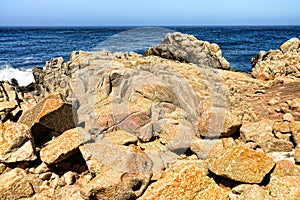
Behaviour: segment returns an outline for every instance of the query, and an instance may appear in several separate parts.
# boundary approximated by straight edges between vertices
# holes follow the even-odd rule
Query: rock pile
[[[17,105],[8,117],[1,118],[0,131],[0,199],[25,199],[29,200],[48,199],[113,199],[228,199],[232,200],[245,199],[300,199],[300,105],[296,90],[300,79],[287,77],[266,82],[253,78],[246,74],[213,68],[208,68],[212,62],[222,63],[208,51],[194,64],[183,59],[188,54],[191,43],[203,44],[186,35],[175,33],[167,35],[165,41],[173,41],[168,44],[163,41],[161,46],[150,48],[146,57],[134,53],[86,52],[73,52],[69,61],[65,63],[62,58],[51,59],[46,65],[46,69],[35,68],[34,73],[36,82],[32,91],[18,93],[17,87],[7,82],[2,83],[7,95],[0,106]],[[204,42],[203,50],[209,47],[213,52],[221,51],[215,45]],[[169,45],[175,41],[179,43],[172,49]],[[201,48],[194,46],[191,55]],[[16,109],[20,110],[19,117],[14,113]],[[29,101],[25,101],[26,95],[31,97]],[[207,67],[201,67],[204,62]]]

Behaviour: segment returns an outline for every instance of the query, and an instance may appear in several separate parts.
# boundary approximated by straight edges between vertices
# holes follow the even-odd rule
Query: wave
[[[15,78],[18,82],[20,86],[26,86],[31,83],[34,82],[34,78],[32,73],[32,69],[25,69],[19,68],[17,69],[8,64],[3,64],[5,65],[0,65],[0,80],[6,80],[11,81],[12,78]]]

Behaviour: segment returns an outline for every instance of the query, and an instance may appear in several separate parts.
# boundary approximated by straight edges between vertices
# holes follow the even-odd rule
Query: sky
[[[111,26],[132,25],[136,26],[187,25],[300,25],[300,0],[205,0],[107,0],[0,0],[0,6],[1,10],[0,19],[0,26]]]

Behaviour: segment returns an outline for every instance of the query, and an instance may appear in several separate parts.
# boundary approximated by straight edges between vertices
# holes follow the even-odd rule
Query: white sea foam
[[[0,66],[0,80],[6,80],[10,81],[13,78],[15,78],[18,82],[20,86],[25,86],[35,81],[31,69],[18,69],[14,68],[10,65],[9,64],[5,64],[5,65]]]

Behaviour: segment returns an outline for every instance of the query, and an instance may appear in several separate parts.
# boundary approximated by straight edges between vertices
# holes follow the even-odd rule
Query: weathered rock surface
[[[168,33],[162,41],[160,45],[154,47],[150,47],[149,49],[145,51],[145,56],[155,55],[164,58],[175,60],[182,62],[193,63],[201,67],[209,67],[228,70],[231,69],[230,64],[223,56],[222,58],[222,52],[220,48],[217,44],[204,41],[199,41],[193,35],[182,34],[178,32],[173,33]]]
[[[265,122],[257,122],[253,123],[249,123],[243,124],[243,125],[240,130],[241,138],[245,143],[250,142],[254,142],[262,148],[266,153],[271,152],[288,152],[292,151],[293,147],[293,144],[289,141],[284,140],[275,138],[275,137],[272,132],[273,132],[273,128],[272,127],[269,123]]]
[[[24,170],[17,168],[14,169],[1,175],[0,176],[0,199],[3,200],[14,199],[18,199],[30,197],[42,190],[39,187],[42,182],[43,181],[39,179],[34,175],[29,174]]]
[[[46,146],[41,149],[40,154],[41,160],[46,163],[50,165],[53,164],[60,162],[68,158],[74,154],[79,147],[84,141],[84,137],[82,131],[78,128],[74,128],[76,129],[71,129],[65,132],[56,138],[50,141]]]
[[[90,190],[99,198],[118,199],[129,199],[136,196],[140,196],[146,187],[152,175],[152,162],[144,152],[135,145],[125,146],[118,145],[111,143],[105,137],[93,143],[88,143],[80,147],[80,151],[82,154],[90,171],[100,175],[91,182]],[[113,190],[117,190],[121,193],[113,193]]]
[[[163,178],[154,183],[149,186],[144,194],[139,198],[140,200],[161,199],[201,199],[205,200],[212,199],[228,199],[228,191],[220,187],[216,183],[213,179],[206,176],[208,173],[208,169],[206,161],[196,161],[182,160],[174,163],[165,170]]]
[[[228,148],[222,155],[215,158],[209,158],[209,170],[216,174],[225,178],[229,178],[238,181],[246,183],[260,183],[264,178],[271,170],[275,166],[275,162],[264,154],[253,150],[243,146],[236,146],[238,147]]]
[[[11,163],[25,161],[32,161],[36,159],[34,142],[30,131],[29,127],[24,124],[19,123],[7,122],[3,124],[0,123],[0,162]]]
[[[265,80],[272,80],[276,77],[290,75],[294,76],[299,77],[300,69],[300,40],[297,38],[292,38],[280,46],[280,49],[276,50],[271,50],[267,52],[261,51],[256,57],[252,59],[252,74],[255,78]]]
[[[272,176],[270,182],[267,186],[270,192],[270,197],[271,195],[272,199],[278,199],[295,200],[299,199],[300,195],[300,177],[299,175],[297,176],[283,176],[285,177],[279,176]]]
[[[242,184],[238,186],[233,188],[232,191],[233,193],[229,195],[230,199],[231,200],[269,200],[273,199],[269,196],[269,191],[264,189],[257,185],[256,184],[252,185],[250,185]]]
[[[18,122],[28,125],[31,129],[32,134],[36,143],[40,143],[44,140],[53,132],[60,134],[67,130],[75,127],[75,123],[76,119],[73,115],[72,105],[65,102],[59,93],[55,93],[49,95],[43,99],[38,103],[31,108],[24,112]]]

